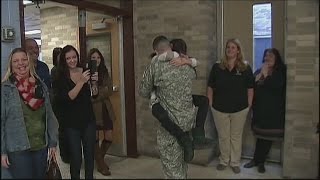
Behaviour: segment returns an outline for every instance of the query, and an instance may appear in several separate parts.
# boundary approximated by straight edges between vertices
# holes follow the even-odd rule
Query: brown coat
[[[96,125],[101,126],[105,125],[104,124],[103,121],[103,116],[102,111],[103,103],[105,103],[108,112],[111,120],[113,121],[115,120],[115,116],[111,102],[109,98],[110,95],[111,97],[112,91],[112,84],[111,79],[107,71],[106,74],[104,76],[102,85],[99,86],[99,93],[97,97],[95,98],[91,98],[92,100],[93,108],[96,119]]]

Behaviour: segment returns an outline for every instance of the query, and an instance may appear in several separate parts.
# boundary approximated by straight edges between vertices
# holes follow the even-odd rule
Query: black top
[[[37,64],[35,68],[36,73],[45,84],[47,85],[48,89],[51,89],[51,77],[49,72],[49,68],[48,67],[45,63],[38,60],[36,62]]]
[[[267,76],[263,81],[259,81],[255,82],[254,92],[253,109],[253,120],[252,122],[256,127],[264,129],[284,129],[285,115],[285,108],[286,86],[286,72],[285,68],[283,69],[274,71],[271,76]],[[261,68],[254,73],[256,75],[260,74]]]
[[[208,86],[213,89],[213,100],[212,104],[213,108],[221,112],[227,113],[231,113],[238,112],[248,107],[248,89],[253,88],[254,84],[254,79],[251,67],[248,64],[245,71],[241,72],[234,68],[230,71],[227,68],[222,70],[219,66],[219,62],[213,65],[210,73],[208,82]]]
[[[87,126],[89,122],[95,122],[95,117],[93,111],[89,86],[87,83],[84,84],[77,97],[72,101],[67,93],[74,88],[76,84],[69,78],[63,78],[61,79],[56,79],[53,83],[57,113],[57,117],[60,118],[59,121],[63,127],[76,128],[83,128]]]

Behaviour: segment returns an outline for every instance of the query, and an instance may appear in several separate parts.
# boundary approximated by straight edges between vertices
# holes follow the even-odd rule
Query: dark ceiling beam
[[[78,1],[70,0],[51,0],[49,1],[65,4],[75,6],[79,8],[80,9],[84,9],[88,11],[92,11],[101,13],[112,16],[116,17],[117,16],[126,16],[131,14],[122,9],[114,7],[107,5],[97,3],[93,2],[89,2],[85,0],[76,0]]]

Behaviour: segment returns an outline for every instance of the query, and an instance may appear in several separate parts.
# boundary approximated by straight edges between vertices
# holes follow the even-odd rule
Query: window
[[[262,63],[263,53],[265,49],[272,47],[272,28],[271,23],[272,25],[271,10],[271,3],[266,3],[262,4],[257,4],[253,5],[253,55],[254,53],[253,60],[253,70],[255,71],[261,67]]]

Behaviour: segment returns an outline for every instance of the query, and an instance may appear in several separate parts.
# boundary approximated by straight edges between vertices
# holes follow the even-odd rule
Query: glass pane
[[[103,34],[95,36],[87,36],[87,52],[91,51],[90,50],[90,49],[95,48],[99,49],[99,50],[102,54],[104,58],[105,64],[108,70],[110,78],[112,74],[111,72],[112,70],[112,66],[111,41],[111,33],[106,33],[104,34]]]
[[[253,69],[254,71],[260,68],[262,64],[263,54],[264,50],[268,48],[272,47],[272,28],[271,3],[266,3],[264,4],[257,4],[253,5],[253,44],[254,50]]]

